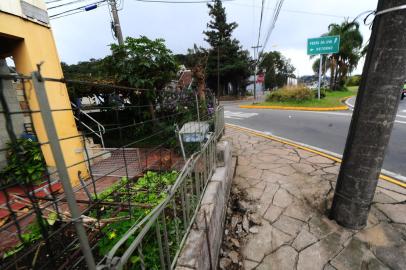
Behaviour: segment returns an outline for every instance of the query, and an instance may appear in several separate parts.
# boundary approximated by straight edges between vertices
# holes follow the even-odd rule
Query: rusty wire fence
[[[194,94],[177,93],[175,99],[160,101],[158,113],[149,119],[138,115],[146,109],[143,105],[121,104],[113,106],[76,106],[68,103],[58,107],[50,97],[54,91],[67,95],[57,86],[64,83],[98,87],[98,84],[59,79],[43,78],[39,72],[35,72],[30,76],[11,74],[0,74],[0,251],[0,269],[95,269],[99,267],[113,269],[124,267],[135,269],[168,269],[174,266],[179,251],[190,227],[201,195],[215,165],[215,145],[224,128],[223,108],[199,103]],[[113,88],[120,91],[144,91],[127,87],[100,85],[105,88]],[[168,112],[163,108],[172,108]],[[70,133],[63,127],[69,127]]]

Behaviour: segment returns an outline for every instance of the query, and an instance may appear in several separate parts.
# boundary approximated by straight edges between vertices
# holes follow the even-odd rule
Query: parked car
[[[403,89],[401,95],[401,100],[403,100],[405,98],[406,94],[406,81],[403,87]]]

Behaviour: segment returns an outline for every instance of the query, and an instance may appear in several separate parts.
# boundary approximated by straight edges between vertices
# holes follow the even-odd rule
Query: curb
[[[352,97],[348,97],[348,98],[346,98],[344,102],[345,102],[345,103],[351,111],[352,110],[355,109],[353,108],[355,107],[348,102],[349,98],[351,98]]]
[[[311,107],[281,106],[277,106],[257,105],[240,105],[239,108],[252,109],[268,109],[289,110],[310,111],[336,111],[349,110],[350,108],[346,102],[346,105],[342,106],[330,107]],[[343,103],[348,99],[354,96],[347,96],[349,97],[344,97],[340,99],[340,102]]]
[[[336,162],[341,163],[342,159],[333,155],[333,153],[327,153],[327,151],[316,150],[316,148],[303,145],[283,138],[265,134],[262,132],[239,126],[238,125],[226,124],[226,126],[235,129],[246,132],[251,134],[278,142],[288,145],[310,152],[314,153],[332,160]],[[396,179],[388,175],[381,173],[379,177],[380,179],[391,183],[406,189],[406,182]]]

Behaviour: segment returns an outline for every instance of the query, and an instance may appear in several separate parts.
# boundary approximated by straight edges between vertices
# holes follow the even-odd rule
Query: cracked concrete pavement
[[[380,181],[375,196],[369,217],[367,226],[361,230],[351,230],[343,228],[327,217],[328,210],[331,204],[340,164],[334,161],[310,152],[231,128],[227,128],[225,139],[232,141],[234,154],[239,156],[237,169],[233,184],[246,192],[257,214],[261,216],[261,225],[244,239],[242,246],[243,268],[248,270],[255,269],[296,269],[300,270],[313,269],[406,269],[406,190],[388,182]]]

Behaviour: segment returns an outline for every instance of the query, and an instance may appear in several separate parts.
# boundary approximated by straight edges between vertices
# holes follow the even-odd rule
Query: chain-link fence
[[[65,95],[57,86],[64,83],[95,87],[112,88],[119,91],[146,91],[150,90],[41,77],[40,72],[35,72],[30,76],[0,73],[0,100],[1,104],[0,137],[0,269],[95,269],[97,265],[107,268],[128,267],[132,269],[169,269],[175,264],[177,255],[191,225],[204,188],[213,171],[215,164],[215,145],[224,128],[223,109],[198,100],[193,93],[172,93],[170,98],[162,98],[159,103],[154,105],[154,114],[144,115],[150,106],[121,103],[112,106],[73,104],[56,105],[52,102],[51,95]]]

